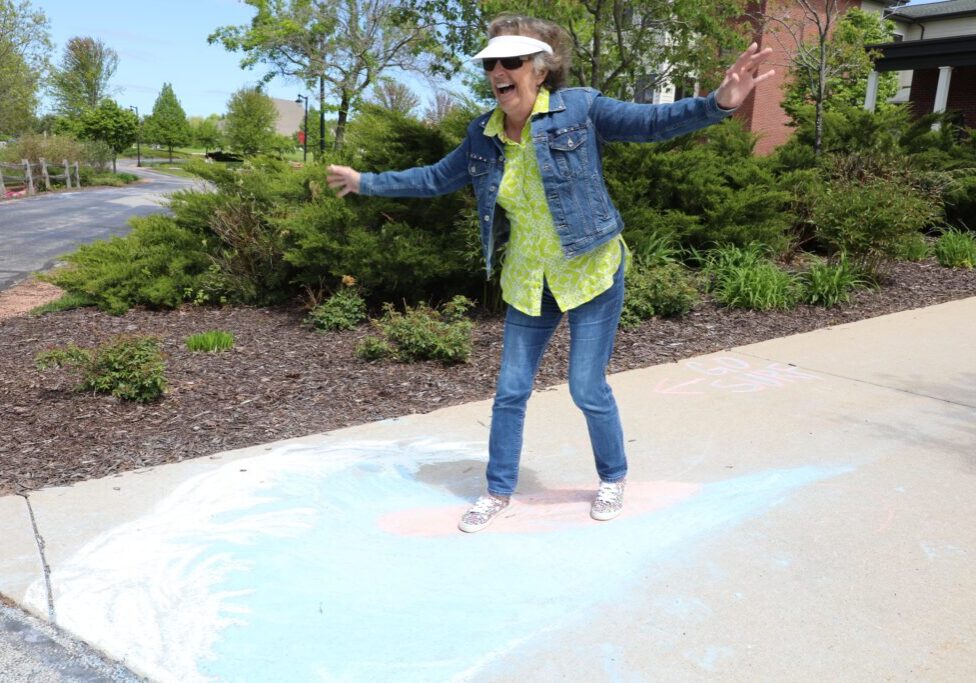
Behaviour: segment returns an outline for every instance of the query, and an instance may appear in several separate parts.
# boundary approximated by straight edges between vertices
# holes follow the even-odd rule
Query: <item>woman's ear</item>
[[[542,72],[537,74],[537,81],[536,83],[537,87],[541,87],[544,82],[548,76],[548,70],[544,69]]]

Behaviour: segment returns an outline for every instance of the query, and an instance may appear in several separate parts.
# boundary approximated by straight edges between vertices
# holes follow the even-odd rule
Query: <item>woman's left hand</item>
[[[760,51],[755,41],[741,54],[733,65],[727,70],[724,80],[716,92],[716,102],[722,109],[735,109],[739,107],[758,84],[774,75],[776,71],[770,70],[757,76],[759,66],[768,59],[773,50],[768,47]]]

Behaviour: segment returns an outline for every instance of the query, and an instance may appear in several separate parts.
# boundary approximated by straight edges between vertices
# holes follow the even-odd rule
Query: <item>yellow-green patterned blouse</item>
[[[611,287],[622,256],[622,238],[618,238],[582,255],[568,259],[563,254],[548,206],[531,135],[531,116],[549,110],[549,91],[543,88],[539,92],[532,113],[523,130],[520,143],[510,140],[504,133],[504,113],[497,107],[485,128],[484,135],[498,137],[505,144],[506,165],[497,199],[499,206],[506,211],[511,227],[511,231],[502,266],[501,283],[503,298],[508,304],[527,315],[540,316],[543,284],[547,284],[560,309],[566,311],[588,302]]]

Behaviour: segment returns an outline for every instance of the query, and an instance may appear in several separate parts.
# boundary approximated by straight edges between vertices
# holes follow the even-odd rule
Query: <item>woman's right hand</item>
[[[329,165],[327,168],[327,183],[332,188],[338,190],[337,196],[342,197],[351,192],[358,193],[360,185],[360,173],[350,167],[337,165]]]

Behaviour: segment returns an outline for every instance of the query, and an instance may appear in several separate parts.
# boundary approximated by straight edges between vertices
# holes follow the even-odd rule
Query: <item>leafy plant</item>
[[[970,233],[953,229],[949,229],[940,236],[935,244],[934,251],[938,261],[943,267],[962,268],[971,268],[976,267],[976,238]]]
[[[673,262],[648,268],[637,265],[627,275],[627,284],[620,321],[621,328],[630,329],[638,326],[641,322],[656,315],[664,317],[679,316],[691,310],[699,297],[691,277],[683,267]]]
[[[185,341],[188,350],[196,352],[214,352],[228,350],[234,346],[235,338],[233,334],[229,332],[218,330],[205,331],[207,332],[198,333],[188,336]]]
[[[366,303],[352,280],[350,284],[344,286],[327,299],[324,303],[314,307],[304,321],[319,329],[328,330],[350,330],[366,319],[367,311]]]
[[[159,340],[152,337],[131,337],[121,336],[108,343],[93,349],[84,349],[71,344],[64,348],[55,348],[38,354],[35,359],[37,368],[42,370],[54,367],[74,369],[80,373],[79,390],[110,394],[120,399],[145,403],[155,400],[163,394],[166,387],[164,358],[159,347]]]
[[[413,307],[406,306],[403,313],[396,311],[392,304],[385,304],[382,318],[373,321],[374,325],[394,348],[394,357],[401,361],[438,360],[446,364],[466,362],[470,355],[472,322],[464,315],[474,303],[462,296],[456,296],[438,310],[424,304]],[[380,347],[372,343],[374,351]]]
[[[368,336],[356,346],[356,356],[367,361],[372,361],[395,357],[395,350],[388,342],[375,336]]]
[[[847,260],[843,258],[835,262],[830,262],[819,260],[813,263],[800,277],[803,287],[802,298],[805,302],[826,307],[832,307],[849,301],[851,294],[855,289],[869,285],[871,281],[862,276],[849,264]]]

